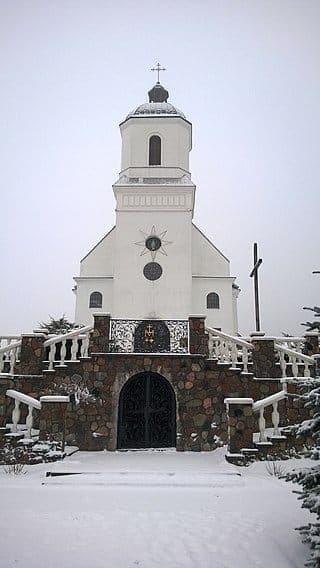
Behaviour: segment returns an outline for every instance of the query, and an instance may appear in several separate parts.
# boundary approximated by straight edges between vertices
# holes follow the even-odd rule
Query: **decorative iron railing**
[[[189,353],[189,343],[188,320],[140,320],[112,319],[110,329],[110,352],[119,353]]]

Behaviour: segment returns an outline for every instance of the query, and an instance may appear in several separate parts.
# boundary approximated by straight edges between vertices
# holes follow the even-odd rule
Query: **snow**
[[[70,398],[69,396],[59,395],[46,395],[40,397],[40,402],[43,403],[43,402],[48,403],[68,403],[70,402]]]
[[[39,401],[36,399],[30,396],[20,392],[13,389],[8,389],[6,392],[6,396],[10,397],[19,401],[20,402],[28,405],[38,409],[41,409],[41,405]]]
[[[252,568],[302,568],[308,554],[308,547],[302,544],[299,534],[294,528],[308,522],[312,516],[301,505],[292,491],[292,485],[269,475],[263,462],[257,462],[246,468],[239,468],[225,462],[225,451],[223,447],[215,452],[199,453],[180,453],[173,451],[79,452],[61,462],[28,466],[26,475],[10,476],[0,470],[0,493],[1,505],[0,530],[1,565],[5,567],[45,568],[89,568],[114,568],[192,568]],[[283,463],[286,470],[307,464],[301,460],[289,460]],[[60,477],[46,477],[46,471],[79,474]]]

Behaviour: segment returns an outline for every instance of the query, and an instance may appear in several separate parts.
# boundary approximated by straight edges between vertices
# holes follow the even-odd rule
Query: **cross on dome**
[[[154,66],[156,67],[151,68],[152,71],[156,71],[157,73],[157,83],[159,83],[159,76],[161,71],[165,71],[167,69],[163,67],[162,68],[159,62]]]

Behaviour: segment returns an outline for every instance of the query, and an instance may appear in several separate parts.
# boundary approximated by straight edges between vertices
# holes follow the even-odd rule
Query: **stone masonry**
[[[189,320],[190,330],[190,354],[160,354],[108,353],[110,315],[95,316],[95,328],[90,341],[90,356],[62,367],[56,366],[54,371],[46,370],[47,364],[43,362],[43,336],[24,336],[20,362],[17,366],[17,374],[0,378],[0,426],[4,426],[10,419],[13,401],[4,395],[8,388],[14,389],[39,399],[42,395],[70,395],[70,403],[65,406],[64,426],[57,406],[53,411],[47,406],[35,413],[35,426],[39,427],[42,439],[51,432],[56,435],[63,431],[69,444],[75,444],[84,450],[106,449],[112,451],[117,449],[118,415],[119,399],[122,388],[130,378],[145,371],[155,373],[166,379],[171,385],[176,397],[176,420],[177,432],[176,447],[178,451],[210,451],[228,440],[228,419],[225,398],[251,398],[256,401],[275,393],[282,389],[271,340],[260,338],[254,343],[253,364],[257,376],[207,358],[208,340],[205,330],[204,318],[194,316]],[[287,416],[285,423],[294,423],[303,416],[304,408],[291,397],[279,404],[280,413]],[[257,414],[248,416],[245,412],[246,422],[250,421],[250,429],[257,432]],[[23,421],[27,408],[21,405]],[[271,416],[266,413],[267,427]],[[268,376],[264,376],[264,368],[269,370]],[[289,392],[295,392],[292,384]]]

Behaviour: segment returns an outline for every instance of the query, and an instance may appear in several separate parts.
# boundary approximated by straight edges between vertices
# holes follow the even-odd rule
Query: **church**
[[[129,113],[120,125],[122,142],[120,175],[113,187],[116,204],[116,224],[81,261],[80,274],[75,280],[77,328],[67,333],[53,336],[43,329],[17,337],[0,336],[0,451],[8,436],[18,443],[20,421],[25,421],[29,443],[34,425],[39,431],[40,440],[54,440],[76,446],[82,450],[120,450],[154,448],[174,448],[178,451],[211,451],[228,442],[229,459],[245,460],[248,454],[270,449],[270,444],[284,443],[278,424],[295,423],[302,415],[301,404],[286,395],[295,393],[295,381],[300,377],[310,377],[314,371],[314,354],[319,353],[318,335],[301,338],[271,338],[259,332],[246,339],[238,335],[237,300],[239,289],[230,273],[229,261],[193,222],[196,189],[189,171],[189,156],[192,146],[192,125],[181,111],[168,101],[169,93],[160,83],[159,79],[148,93],[149,99]],[[266,427],[273,427],[274,441],[267,440]],[[254,433],[259,432],[260,447],[254,440]]]
[[[196,189],[189,170],[189,155],[192,148],[192,126],[182,111],[168,101],[169,93],[158,81],[148,93],[149,101],[132,110],[120,124],[122,142],[121,157],[121,172],[113,187],[116,204],[116,224],[81,261],[79,276],[75,278],[76,308],[75,320],[77,324],[86,325],[92,322],[92,314],[100,311],[109,313],[116,319],[121,318],[133,320],[185,320],[192,314],[205,315],[207,325],[235,335],[238,331],[237,312],[237,300],[239,289],[230,273],[230,263],[226,257],[193,222]]]

